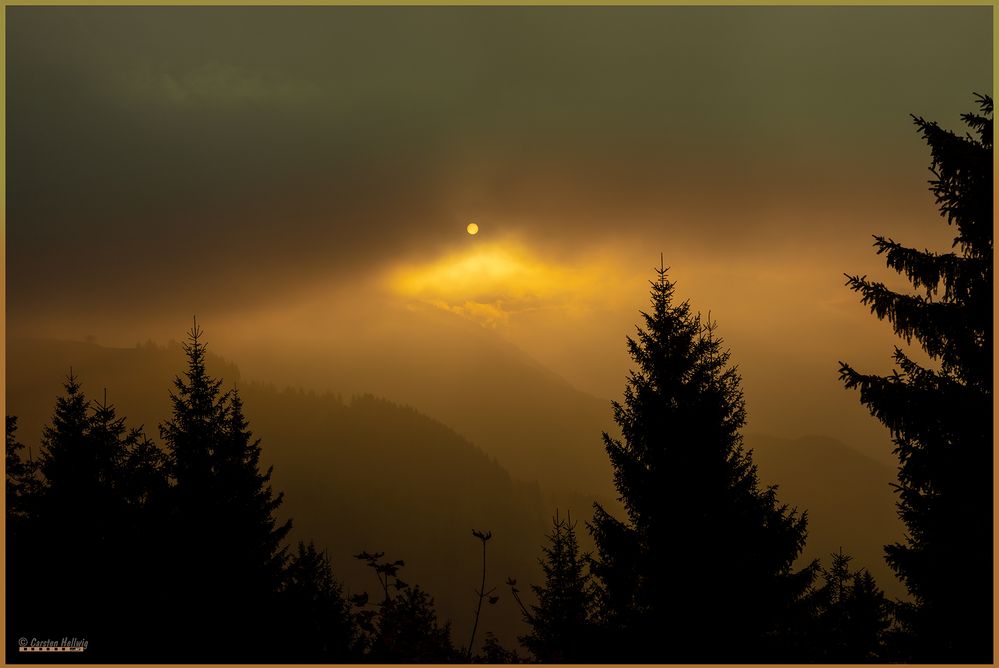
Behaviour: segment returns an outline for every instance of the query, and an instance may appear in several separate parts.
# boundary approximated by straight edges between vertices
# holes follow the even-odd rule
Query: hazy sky
[[[843,272],[870,274],[902,286],[870,250],[872,232],[912,244],[946,249],[952,237],[926,189],[929,157],[908,116],[911,112],[959,129],[959,114],[974,109],[973,92],[992,93],[992,7],[818,7],[475,7],[143,8],[7,7],[7,335],[95,336],[107,345],[179,338],[196,312],[222,353],[251,371],[254,347],[293,344],[313,353],[330,343],[363,347],[370,330],[392,328],[395,310],[426,302],[464,315],[506,337],[582,389],[608,399],[620,395],[627,366],[624,342],[647,299],[647,282],[663,251],[680,296],[714,317],[744,376],[751,427],[791,435],[816,432],[863,441],[882,433],[836,379],[837,359],[885,372],[894,339],[843,286]],[[470,220],[482,228],[474,239],[464,232]]]

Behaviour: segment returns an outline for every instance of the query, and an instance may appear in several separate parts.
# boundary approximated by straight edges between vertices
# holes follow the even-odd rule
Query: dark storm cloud
[[[7,24],[8,310],[13,315],[84,303],[103,290],[99,304],[110,313],[160,307],[241,306],[327,277],[348,277],[393,257],[433,252],[474,217],[555,244],[570,234],[582,246],[621,233],[695,236],[708,225],[721,252],[734,252],[749,236],[779,237],[766,221],[852,202],[887,202],[901,183],[924,179],[926,159],[908,124],[909,111],[952,121],[991,80],[991,8],[679,8],[398,8],[153,8],[10,7]],[[872,231],[860,220],[858,235]]]

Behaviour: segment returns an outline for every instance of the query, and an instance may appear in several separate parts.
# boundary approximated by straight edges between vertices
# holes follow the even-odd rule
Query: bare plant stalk
[[[491,532],[481,532],[474,530],[472,532],[475,537],[479,538],[482,544],[482,575],[480,587],[476,592],[478,595],[478,601],[470,640],[467,651],[467,659],[470,664],[474,648],[474,640],[477,630],[483,602],[487,594],[485,590],[486,568],[486,543],[491,537]]]

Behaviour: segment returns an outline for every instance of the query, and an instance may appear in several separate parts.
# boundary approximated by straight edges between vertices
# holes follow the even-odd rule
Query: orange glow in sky
[[[471,317],[479,322],[492,326],[506,322],[511,314],[530,310],[553,309],[580,309],[592,304],[595,296],[599,299],[601,281],[610,269],[605,262],[593,261],[568,265],[546,260],[522,245],[509,241],[496,241],[453,252],[427,263],[399,267],[389,274],[389,285],[396,294]]]

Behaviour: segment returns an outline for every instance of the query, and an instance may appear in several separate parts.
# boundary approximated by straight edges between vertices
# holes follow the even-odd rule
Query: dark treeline
[[[161,450],[139,429],[130,429],[107,401],[88,401],[71,371],[44,435],[38,459],[27,457],[16,439],[16,418],[7,417],[8,581],[8,660],[25,659],[17,650],[18,639],[49,638],[54,628],[63,636],[88,639],[87,662],[237,662],[452,661],[461,658],[451,641],[449,625],[438,625],[432,599],[426,592],[396,580],[381,600],[358,595],[346,601],[326,553],[311,543],[289,548],[285,540],[292,524],[275,518],[283,497],[269,486],[271,472],[260,468],[261,443],[252,437],[237,388],[223,391],[221,379],[210,377],[205,368],[206,348],[196,322],[184,347],[189,365],[171,390],[172,414],[160,427]],[[385,565],[374,564],[381,579]]]
[[[324,546],[288,540],[291,522],[278,519],[283,495],[272,487],[237,389],[208,374],[202,333],[195,322],[185,346],[187,366],[173,382],[170,414],[159,427],[158,443],[127,422],[106,399],[88,399],[71,370],[35,454],[18,442],[16,417],[6,419],[7,661],[52,660],[53,655],[19,653],[19,639],[66,637],[88,640],[85,662],[280,662],[285,663],[394,662],[866,662],[877,661],[987,662],[992,661],[992,99],[979,97],[981,113],[962,116],[973,133],[962,137],[917,117],[915,121],[932,151],[932,190],[947,222],[959,230],[951,253],[919,252],[878,236],[875,248],[924,295],[901,295],[863,277],[848,276],[848,285],[905,340],[916,340],[934,365],[920,365],[896,348],[897,370],[887,377],[862,374],[843,363],[841,379],[891,432],[899,459],[898,510],[909,531],[902,543],[886,546],[886,559],[911,594],[903,601],[888,600],[870,574],[841,550],[826,562],[799,563],[807,535],[807,512],[782,504],[776,486],[763,486],[740,433],[747,417],[739,379],[713,323],[678,300],[664,264],[651,284],[651,304],[628,347],[634,363],[621,402],[612,405],[622,438],[603,437],[624,515],[597,504],[582,526],[568,513],[556,515],[539,554],[543,580],[520,587],[513,576],[502,593],[487,568],[489,531],[472,531],[482,546],[481,581],[468,601],[475,621],[468,642],[453,637],[450,621],[439,619],[431,593],[405,579],[405,555],[358,552],[378,587],[358,594],[343,591]],[[518,647],[505,647],[489,631],[481,613],[508,592],[520,607],[526,630]],[[594,553],[581,551],[579,530],[594,537]]]

